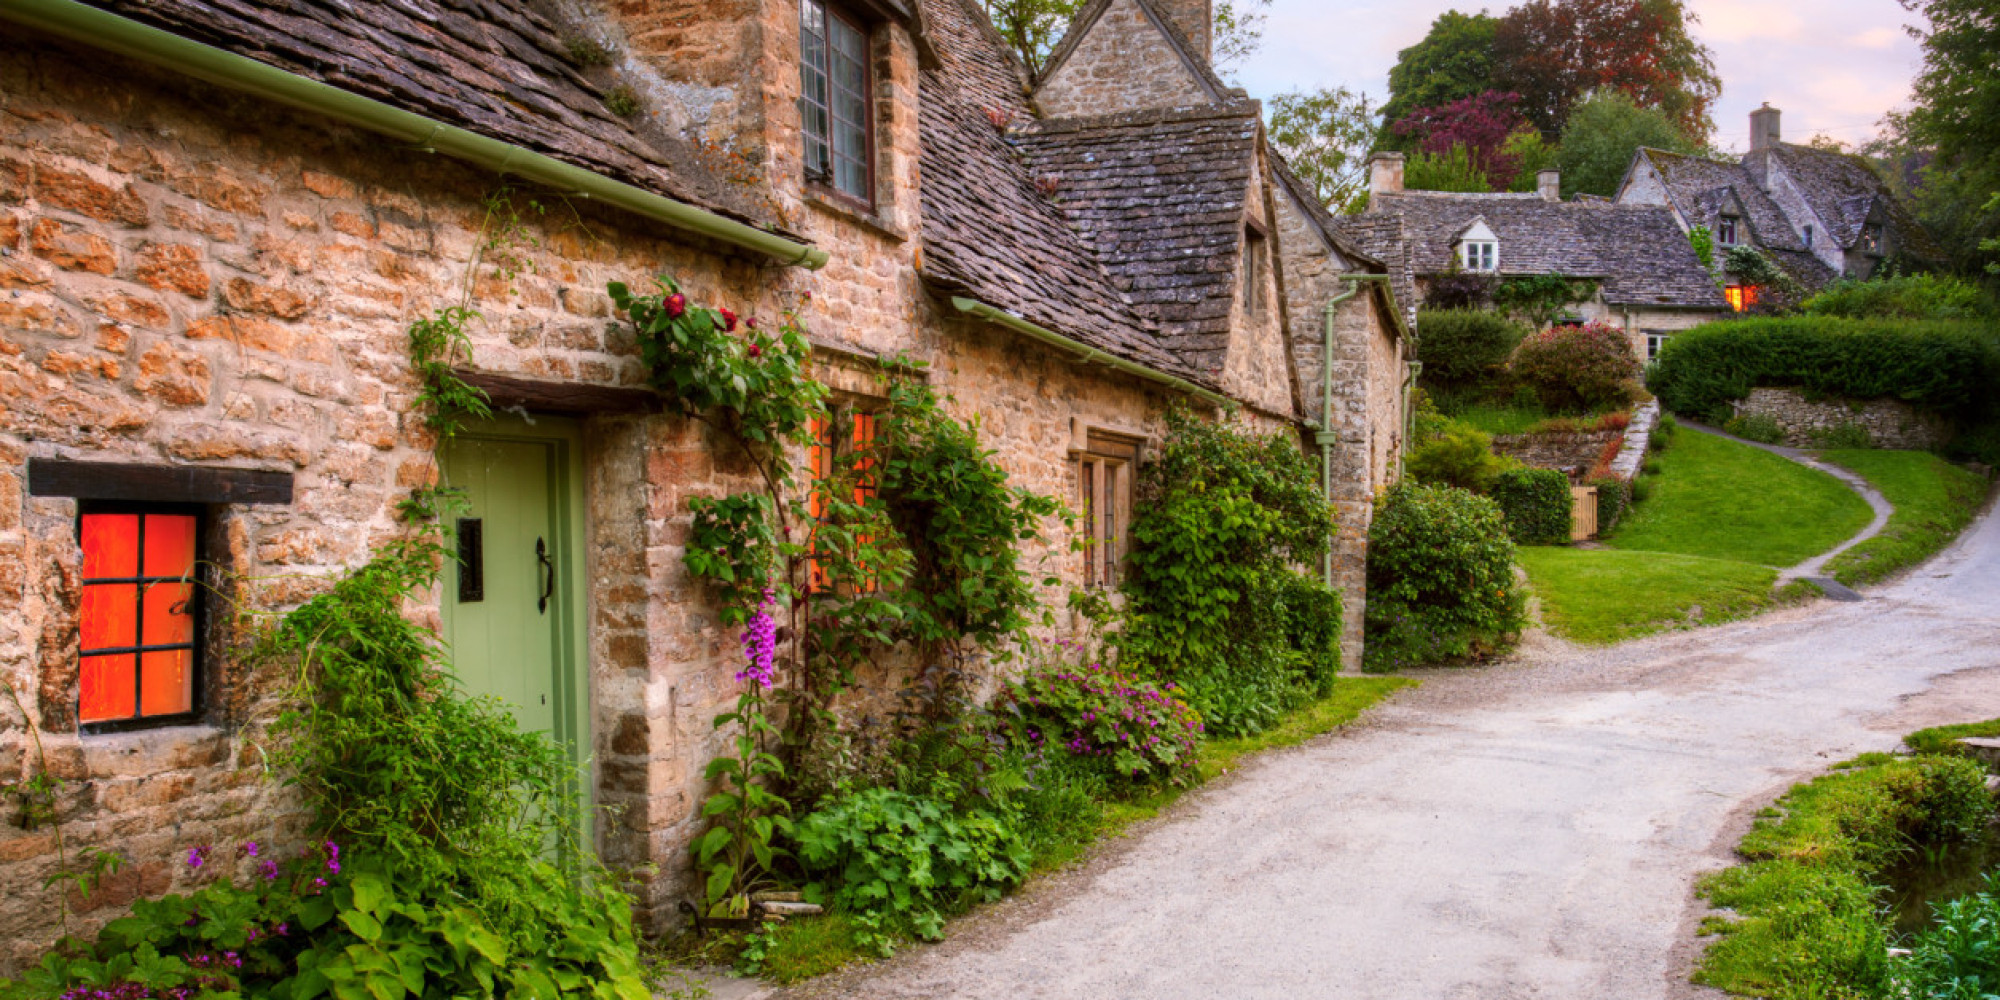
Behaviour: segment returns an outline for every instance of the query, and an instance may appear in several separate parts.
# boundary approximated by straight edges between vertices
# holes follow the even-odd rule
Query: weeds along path
[[[1796,579],[1809,579],[1836,599],[1861,600],[1860,596],[1825,575],[1824,569],[1832,559],[1852,548],[1877,536],[1885,529],[1894,511],[1893,506],[1880,492],[1857,473],[1839,466],[1817,460],[1803,450],[1753,441],[1735,436],[1715,428],[1684,420],[1682,426],[1759,449],[1833,476],[1854,491],[1868,503],[1874,515],[1868,526],[1836,547],[1797,565],[1781,571],[1775,585],[1781,588]]]
[[[1716,995],[1687,984],[1704,907],[1691,894],[1697,874],[1723,867],[1753,813],[1793,783],[1861,751],[1891,749],[1903,731],[1991,714],[2000,697],[2000,521],[1987,516],[1937,559],[1852,605],[1824,601],[1736,624],[1591,650],[1540,637],[1511,661],[1492,668],[1435,674],[1347,731],[1254,761],[1083,864],[958,924],[947,941],[779,994],[786,997],[1098,1000],[1556,998],[1643,1000]]]

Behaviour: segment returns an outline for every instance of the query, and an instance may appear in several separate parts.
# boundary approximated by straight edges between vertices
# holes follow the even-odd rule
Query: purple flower
[[[289,927],[287,922],[282,922],[276,926],[275,933],[279,936],[287,936]]]
[[[264,878],[268,881],[275,881],[279,876],[279,866],[275,860],[266,859],[262,864],[261,869]]]
[[[240,847],[245,856],[255,858],[259,856],[259,846],[254,842],[246,842]]]
[[[327,855],[331,859],[337,859],[340,854],[340,848],[338,844],[328,839],[322,844]]]
[[[749,662],[746,669],[736,675],[737,680],[752,682],[768,690],[774,683],[777,623],[771,613],[775,606],[775,596],[773,590],[766,588],[762,602],[746,623],[742,639],[743,652]]]
[[[327,865],[328,869],[331,874],[338,874],[340,871],[340,863],[336,860],[328,860]]]
[[[322,877],[314,877],[312,884],[315,889],[324,889],[327,885],[326,879]]]
[[[210,848],[206,845],[200,845],[191,849],[188,853],[186,863],[192,869],[198,870],[207,863],[210,853]]]

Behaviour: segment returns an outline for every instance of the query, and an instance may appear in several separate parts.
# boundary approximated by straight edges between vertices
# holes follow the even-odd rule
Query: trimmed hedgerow
[[[1417,348],[1425,382],[1446,386],[1458,387],[1488,379],[1502,371],[1514,349],[1531,331],[1492,309],[1426,309],[1419,312],[1417,326],[1423,332]]]
[[[1600,536],[1610,533],[1629,509],[1632,503],[1631,486],[1627,481],[1611,475],[1592,478],[1586,485],[1597,488],[1597,525]]]
[[[1551,469],[1519,468],[1501,472],[1495,478],[1490,494],[1504,514],[1510,535],[1517,544],[1558,544],[1569,541],[1572,530],[1573,499],[1568,478],[1564,473]]]
[[[1390,490],[1377,507],[1369,537],[1365,670],[1377,671],[1490,654],[1510,644],[1524,622],[1524,601],[1513,575],[1515,549],[1499,506],[1488,498],[1460,489],[1403,483]]]
[[[1926,274],[1911,274],[1861,281],[1839,280],[1804,302],[1801,307],[1806,313],[1852,318],[1870,318],[1920,320],[1987,318],[1993,315],[1993,304],[1978,286],[1955,277]]]
[[[2000,378],[2000,357],[1970,323],[1853,320],[1825,317],[1790,317],[1734,320],[1710,324],[1676,336],[1662,350],[1649,374],[1648,387],[1674,412],[1719,422],[1728,418],[1731,402],[1747,397],[1751,389],[1761,386],[1796,386],[1810,393],[1861,399],[1889,397],[1953,417],[1973,417],[1990,405],[1990,387]]]

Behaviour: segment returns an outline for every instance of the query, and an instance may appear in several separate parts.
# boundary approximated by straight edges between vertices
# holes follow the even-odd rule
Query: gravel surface
[[[1263,998],[1536,998],[1634,1000],[1712,995],[1687,984],[1702,905],[1691,893],[1697,875],[1724,866],[1753,813],[1793,783],[1859,751],[1891,749],[1915,727],[2000,715],[2000,519],[1985,517],[1947,554],[1854,604],[1819,603],[1736,624],[1591,651],[1536,637],[1512,661],[1490,668],[1433,674],[1353,728],[1255,761],[1085,861],[955,925],[949,940],[787,991],[777,997],[1207,1000]]]

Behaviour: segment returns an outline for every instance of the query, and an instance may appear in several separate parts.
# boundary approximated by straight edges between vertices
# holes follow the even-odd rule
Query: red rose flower
[[[665,301],[665,309],[669,319],[678,319],[684,314],[686,307],[686,299],[681,293],[675,293],[668,296]]]
[[[748,356],[753,359],[761,357],[761,353],[762,349],[760,345],[753,343],[748,346]]]
[[[731,332],[735,330],[738,322],[737,316],[730,310],[726,308],[721,308],[719,312],[723,319],[725,332]]]
[[[758,328],[758,322],[754,317],[745,320],[744,325],[748,328],[754,330]]]

